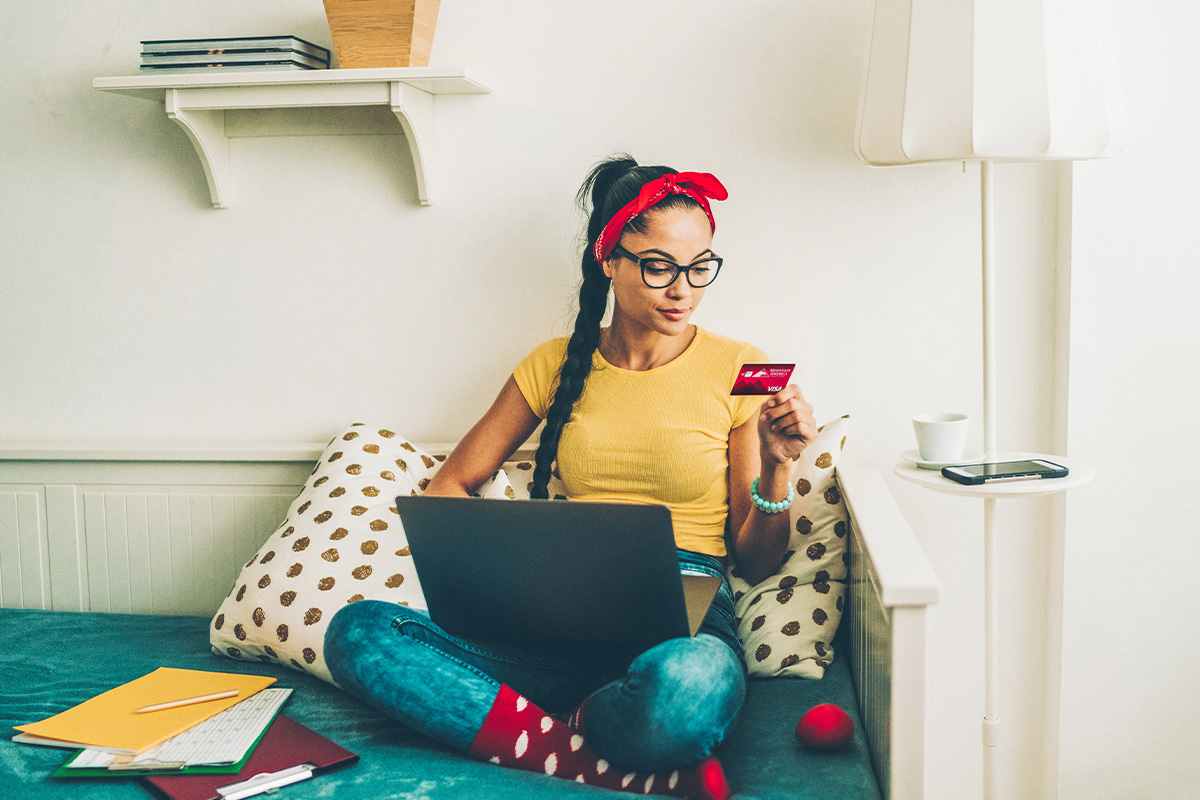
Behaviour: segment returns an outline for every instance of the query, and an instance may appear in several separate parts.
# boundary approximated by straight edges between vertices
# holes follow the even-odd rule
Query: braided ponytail
[[[531,498],[548,499],[547,489],[563,426],[568,422],[590,374],[594,354],[599,346],[602,320],[607,308],[610,281],[593,255],[593,245],[610,219],[624,206],[635,198],[644,184],[676,170],[666,167],[639,166],[629,155],[618,155],[605,160],[593,168],[578,193],[577,202],[588,216],[587,239],[581,261],[583,279],[579,291],[579,309],[556,387],[536,453]],[[685,195],[672,195],[658,204],[657,208],[699,204]],[[645,221],[641,215],[627,224],[626,229],[645,231]]]

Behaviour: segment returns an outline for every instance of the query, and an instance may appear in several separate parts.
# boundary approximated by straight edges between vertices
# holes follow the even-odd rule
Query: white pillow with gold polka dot
[[[777,573],[752,587],[738,575],[736,564],[728,572],[735,599],[735,615],[750,675],[764,677],[788,675],[820,679],[834,655],[832,641],[840,622],[846,596],[848,515],[834,473],[849,427],[848,415],[821,426],[817,439],[800,455],[791,472],[796,496],[789,510],[791,531],[787,554]]]
[[[333,682],[323,657],[323,637],[330,619],[343,605],[368,598],[421,608],[426,607],[394,501],[396,495],[421,493],[442,462],[390,430],[356,423],[334,437],[279,527],[244,567],[229,596],[223,601],[210,625],[210,642],[215,653],[237,658],[281,663]],[[477,491],[477,496],[512,497],[516,494],[502,471]]]
[[[514,491],[513,499],[529,499],[533,488],[533,481],[534,459],[530,459],[507,462],[503,465],[503,469]],[[551,476],[547,485],[548,498],[554,500],[566,500],[566,490],[559,475],[556,462],[551,468]]]

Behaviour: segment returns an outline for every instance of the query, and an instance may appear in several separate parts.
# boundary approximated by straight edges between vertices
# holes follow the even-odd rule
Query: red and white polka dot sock
[[[611,765],[595,753],[578,732],[568,725],[555,719],[506,685],[502,685],[498,695],[470,747],[469,754],[480,760],[577,781],[585,784],[641,794],[656,794],[707,800],[729,800],[730,791],[719,762],[711,756],[697,764],[666,772],[628,772]]]

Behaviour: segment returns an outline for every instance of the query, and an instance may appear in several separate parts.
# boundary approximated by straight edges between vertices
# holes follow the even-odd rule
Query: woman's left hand
[[[795,384],[790,384],[763,403],[758,421],[761,457],[780,463],[794,461],[817,436],[817,427],[813,414],[813,407],[805,399],[799,388]]]

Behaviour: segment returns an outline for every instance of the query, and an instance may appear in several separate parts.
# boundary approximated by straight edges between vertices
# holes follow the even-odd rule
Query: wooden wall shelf
[[[396,123],[406,139],[415,170],[419,202],[430,205],[433,178],[434,120],[438,95],[489,93],[490,90],[467,75],[465,69],[452,67],[343,69],[268,72],[213,72],[94,78],[92,88],[161,102],[168,117],[183,128],[200,158],[214,207],[226,208],[233,200],[233,180],[229,142],[230,137],[372,133],[396,133]],[[346,109],[334,119],[305,110],[318,109]],[[260,112],[247,117],[246,111]]]

